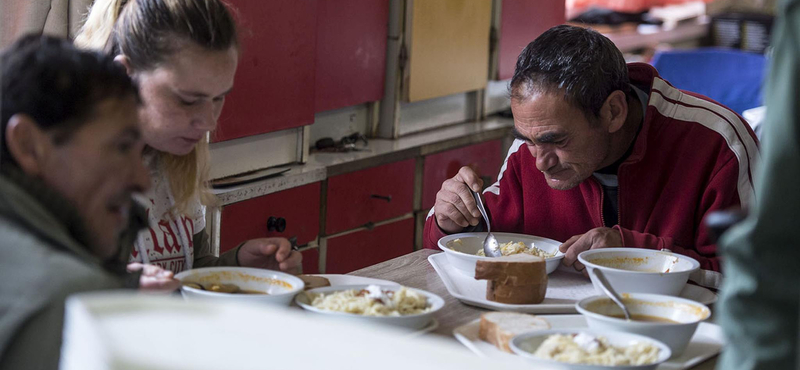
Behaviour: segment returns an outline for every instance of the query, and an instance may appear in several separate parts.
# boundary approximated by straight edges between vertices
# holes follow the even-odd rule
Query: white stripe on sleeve
[[[684,93],[668,85],[663,79],[655,78],[653,85],[654,90],[651,94],[649,105],[654,106],[662,115],[684,121],[691,122],[696,122],[716,132],[724,138],[728,146],[737,158],[739,165],[739,171],[737,187],[741,204],[745,208],[749,207],[754,196],[753,185],[750,180],[750,175],[755,172],[755,167],[760,159],[760,155],[755,140],[750,136],[745,127],[746,123],[741,120],[737,115],[723,107],[707,101]],[[694,106],[694,107],[673,103],[665,99],[665,97],[675,101]]]
[[[507,155],[497,177],[497,181],[493,184],[484,190],[483,194],[489,192],[499,196],[500,190],[500,183],[507,168],[507,163],[509,158],[520,149],[520,148],[525,142],[519,139],[515,139],[508,151]]]

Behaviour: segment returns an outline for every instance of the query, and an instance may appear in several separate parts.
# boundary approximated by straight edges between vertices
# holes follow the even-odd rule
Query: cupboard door
[[[316,112],[320,112],[379,100],[383,97],[389,6],[388,0],[318,0],[316,61],[315,108]]]
[[[224,207],[221,214],[220,237],[220,254],[234,248],[244,241],[256,238],[271,237],[284,237],[289,238],[296,236],[298,245],[303,245],[317,238],[319,232],[320,206],[320,199],[321,187],[319,182],[298,187],[232,204]]]
[[[301,252],[303,260],[302,259],[303,274],[318,274],[320,270],[319,269],[319,248],[313,248],[311,249],[306,249]]]
[[[328,239],[327,244],[327,250],[326,273],[337,274],[343,274],[413,252],[414,234],[414,218],[406,219],[379,226],[371,230],[364,230]]]
[[[513,75],[518,56],[525,46],[549,28],[565,23],[565,0],[544,0],[540,1],[520,0],[502,0],[501,11],[501,17],[499,29],[498,62],[498,80],[510,79]]]
[[[484,186],[488,186],[495,181],[503,161],[502,144],[501,139],[442,152],[427,156],[424,159],[422,205],[424,211],[434,206],[437,192],[441,189],[442,183],[446,180],[456,175],[461,167],[470,166],[485,181]]]
[[[481,89],[486,86],[488,79],[489,47],[492,0],[412,0],[410,8],[410,32],[406,33],[409,44],[409,68],[407,97],[410,102]]]
[[[375,223],[396,217],[413,211],[413,200],[415,159],[410,159],[328,178],[326,220],[326,236],[362,226],[369,222]]]
[[[314,123],[314,58],[316,47],[316,20],[317,2],[313,0],[274,0],[264,1],[242,0],[229,0],[237,11],[240,46],[240,57],[233,90],[228,96],[214,136],[216,141],[221,141],[297,127]]]

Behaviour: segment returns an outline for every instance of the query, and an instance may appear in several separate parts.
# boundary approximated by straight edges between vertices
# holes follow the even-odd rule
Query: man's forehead
[[[132,96],[124,98],[109,98],[97,105],[91,118],[86,126],[98,129],[120,131],[126,131],[130,130],[140,132],[140,121],[138,113],[139,102]]]

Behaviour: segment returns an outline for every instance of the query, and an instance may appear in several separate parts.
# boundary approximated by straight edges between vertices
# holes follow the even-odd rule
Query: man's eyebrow
[[[541,143],[552,143],[560,140],[564,138],[566,135],[562,133],[555,133],[549,132],[543,134],[536,138],[535,137],[536,142]]]
[[[531,140],[525,136],[516,129],[516,127],[514,127],[511,133],[514,138],[517,139],[527,142],[531,142]]]

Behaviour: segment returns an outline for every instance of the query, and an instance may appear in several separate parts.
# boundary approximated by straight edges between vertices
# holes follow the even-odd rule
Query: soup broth
[[[242,289],[235,284],[213,283],[207,283],[203,284],[187,282],[182,285],[184,285],[192,288],[215,292],[223,293],[236,294],[269,294],[265,291],[261,291]]]
[[[637,314],[631,315],[631,321],[647,322],[662,323],[666,323],[679,324],[680,322],[660,317],[645,315],[635,315]],[[609,315],[609,317],[619,318],[624,320],[625,316],[621,314],[619,315]]]

